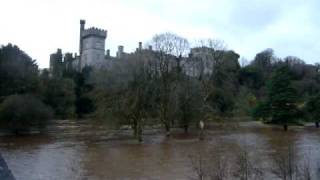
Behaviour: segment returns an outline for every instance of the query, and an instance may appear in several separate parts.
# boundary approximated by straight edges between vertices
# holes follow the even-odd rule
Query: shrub
[[[51,109],[35,97],[31,95],[12,95],[8,96],[0,106],[0,127],[4,129],[8,130],[16,134],[18,134],[23,131],[28,131],[33,128],[36,129],[41,129],[46,127],[46,122],[54,116]]]

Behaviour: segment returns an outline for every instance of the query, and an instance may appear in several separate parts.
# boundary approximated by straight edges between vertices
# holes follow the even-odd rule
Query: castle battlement
[[[82,34],[82,38],[84,38],[90,36],[96,36],[104,38],[106,38],[107,34],[107,31],[105,30],[93,27],[83,30]]]

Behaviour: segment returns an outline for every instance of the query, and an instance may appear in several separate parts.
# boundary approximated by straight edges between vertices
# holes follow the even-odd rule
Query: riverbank
[[[87,119],[75,120],[58,120],[50,121],[45,131],[40,131],[35,129],[28,131],[19,133],[19,136],[41,135],[41,133],[46,136],[48,135],[57,138],[65,138],[70,137],[77,136],[78,138],[83,137],[85,138],[90,137],[102,140],[125,139],[127,138],[130,139],[132,138],[133,131],[130,126],[125,125],[117,129],[110,127],[102,122]],[[205,130],[211,131],[212,130],[218,131],[219,129],[230,130],[230,131],[235,130],[239,128],[277,128],[281,129],[284,128],[280,125],[272,124],[267,124],[260,121],[224,121],[222,122],[209,122],[205,124]],[[165,131],[161,124],[157,124],[159,125],[145,126],[142,132],[144,136],[160,134],[165,134]],[[289,126],[289,130],[292,129],[311,128],[315,127],[314,123],[307,122],[302,125],[293,125]],[[199,131],[197,127],[191,126],[188,132],[190,138],[194,135],[197,135]],[[178,134],[185,134],[182,128],[174,127],[170,130],[173,135]],[[16,135],[5,130],[0,130],[0,137],[9,136],[16,136]]]

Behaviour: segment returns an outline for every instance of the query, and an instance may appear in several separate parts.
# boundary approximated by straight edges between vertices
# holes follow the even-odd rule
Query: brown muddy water
[[[230,157],[238,153],[240,148],[246,147],[254,166],[259,166],[264,173],[264,179],[277,179],[270,173],[273,166],[272,156],[292,144],[298,157],[307,161],[311,166],[313,179],[320,179],[319,173],[320,157],[320,130],[312,127],[297,127],[289,129],[289,132],[283,132],[281,128],[268,126],[257,123],[241,123],[237,126],[221,126],[213,127],[206,132],[206,139],[198,142],[197,135],[186,136],[176,132],[169,140],[162,133],[150,132],[144,136],[144,143],[140,144],[129,138],[114,139],[110,137],[124,136],[122,131],[112,136],[110,132],[106,130],[101,126],[91,124],[87,122],[60,121],[52,126],[49,135],[44,136],[36,135],[20,137],[0,137],[0,151],[17,180],[80,180],[84,179],[137,180],[145,180],[149,179],[160,180],[185,180],[195,176],[195,158],[202,154],[204,158],[214,155],[216,147],[221,147],[223,153]],[[234,161],[229,157],[230,164]]]

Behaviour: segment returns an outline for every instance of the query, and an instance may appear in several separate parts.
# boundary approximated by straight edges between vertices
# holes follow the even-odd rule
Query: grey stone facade
[[[80,24],[80,53],[79,64],[80,70],[86,66],[98,67],[102,65],[102,64],[105,60],[105,42],[107,35],[107,31],[92,27],[93,28],[85,29],[85,21],[81,19]]]

